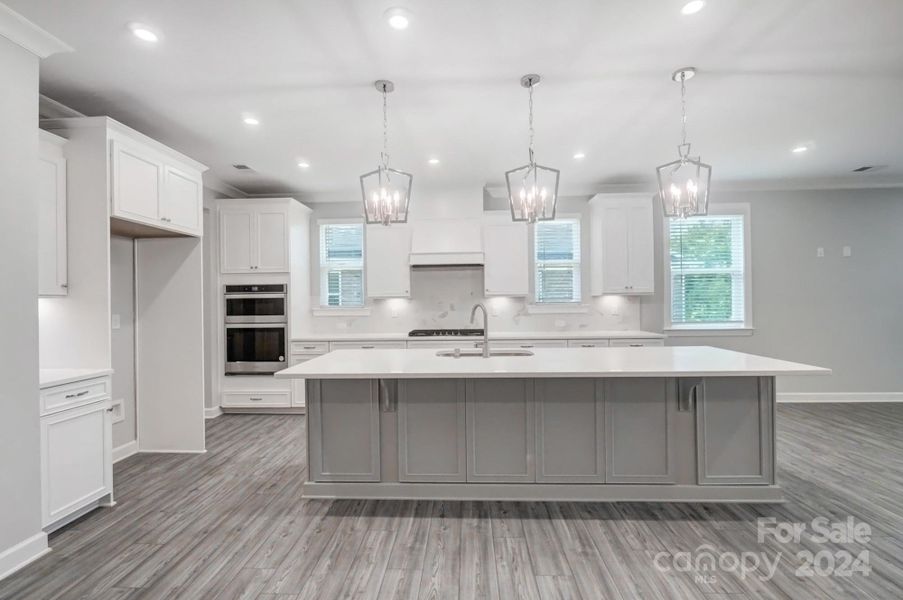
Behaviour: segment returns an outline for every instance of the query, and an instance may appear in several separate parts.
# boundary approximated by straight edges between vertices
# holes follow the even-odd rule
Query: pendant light
[[[690,145],[687,141],[686,124],[686,91],[685,82],[696,74],[696,68],[686,67],[672,73],[672,80],[681,84],[682,142],[678,147],[679,159],[657,167],[657,176],[660,196],[665,216],[682,218],[707,215],[708,199],[711,177],[711,166],[702,162],[699,157],[690,157]]]
[[[395,89],[392,81],[378,80],[374,84],[377,91],[381,92],[383,100],[383,149],[380,155],[380,163],[377,169],[361,175],[360,180],[366,224],[380,224],[388,226],[392,223],[407,223],[413,175],[389,167],[388,137],[387,95]]]
[[[537,221],[554,220],[557,203],[558,186],[560,170],[539,165],[535,162],[534,153],[533,102],[533,89],[541,80],[541,76],[534,74],[529,74],[522,77],[520,81],[521,86],[528,89],[529,103],[529,164],[505,172],[509,204],[513,221],[532,223]]]

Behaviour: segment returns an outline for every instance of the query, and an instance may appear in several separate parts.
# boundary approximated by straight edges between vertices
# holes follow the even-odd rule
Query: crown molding
[[[57,53],[72,52],[73,48],[58,38],[49,33],[0,2],[0,35],[6,38],[42,59]]]

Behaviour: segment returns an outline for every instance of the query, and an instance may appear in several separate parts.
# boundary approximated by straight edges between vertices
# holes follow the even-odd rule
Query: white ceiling
[[[50,57],[42,66],[42,92],[88,115],[107,114],[205,163],[219,178],[248,193],[295,192],[325,199],[354,199],[358,175],[375,167],[381,142],[381,100],[371,83],[378,78],[394,79],[397,89],[390,97],[390,149],[394,166],[413,172],[415,189],[478,184],[502,185],[504,171],[526,162],[526,92],[517,84],[521,75],[535,71],[545,78],[536,91],[537,160],[561,169],[563,191],[589,190],[606,184],[651,182],[655,165],[673,159],[679,139],[679,87],[669,79],[674,68],[693,64],[700,73],[688,86],[690,142],[712,166],[715,182],[882,177],[903,179],[903,3],[896,0],[713,0],[692,18],[679,14],[685,0],[432,0],[270,0],[253,2],[233,0],[2,0],[75,48],[75,53]],[[381,16],[392,5],[403,5],[414,14],[408,31],[392,31]],[[135,39],[125,26],[132,21],[146,22],[162,32],[162,41],[151,48]],[[854,176],[849,171],[865,164],[889,165],[874,176]],[[243,112],[255,113],[262,125],[252,129],[241,122]],[[796,156],[790,149],[803,141],[815,143],[811,151]],[[236,172],[232,163],[250,164],[255,173]],[[312,165],[304,172],[296,166],[301,157]],[[581,163],[571,157],[579,149],[587,154]],[[439,167],[426,164],[433,154],[441,159]]]

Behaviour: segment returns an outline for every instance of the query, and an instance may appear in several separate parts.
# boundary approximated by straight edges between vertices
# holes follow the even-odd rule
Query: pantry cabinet
[[[654,265],[653,202],[649,196],[598,194],[591,201],[591,289],[594,296],[608,294],[637,295],[654,293]]]
[[[68,292],[67,219],[67,163],[64,153],[65,139],[44,131],[40,131],[40,148],[38,168],[38,192],[39,228],[38,232],[39,254],[39,296],[65,296]]]
[[[221,273],[283,273],[289,271],[289,220],[288,207],[271,205],[257,206],[250,205],[241,207],[220,209],[220,221]]]

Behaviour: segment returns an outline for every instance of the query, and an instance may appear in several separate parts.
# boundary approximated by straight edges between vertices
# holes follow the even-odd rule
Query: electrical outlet
[[[816,256],[819,258],[823,258],[825,255],[825,251],[823,247],[818,247],[816,252]]]
[[[113,313],[111,317],[111,326],[113,330],[119,330],[121,327],[121,315]]]
[[[121,422],[125,420],[124,409],[124,400],[120,398],[112,401],[111,403],[112,415],[112,423],[115,424]]]
[[[851,248],[850,246],[844,246],[842,249],[842,256],[845,257],[851,257],[852,253]]]

